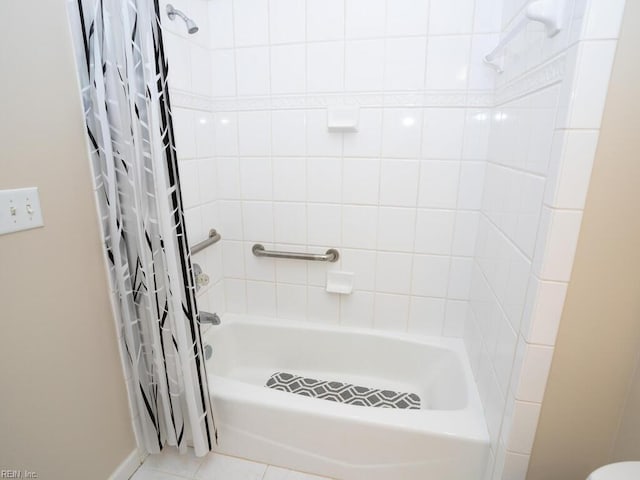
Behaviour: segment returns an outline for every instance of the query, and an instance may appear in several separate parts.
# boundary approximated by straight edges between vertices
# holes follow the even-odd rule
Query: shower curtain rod
[[[495,48],[487,55],[482,59],[486,64],[497,71],[497,73],[503,73],[502,61],[495,61],[501,54],[506,46],[525,28],[530,21],[534,21],[542,23],[546,28],[547,35],[550,39],[559,33],[561,29],[561,21],[564,10],[564,0],[537,0],[529,4],[525,10],[524,15],[508,33],[503,37]]]

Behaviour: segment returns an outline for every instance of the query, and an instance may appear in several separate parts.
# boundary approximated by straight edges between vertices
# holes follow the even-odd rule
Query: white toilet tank
[[[634,461],[630,462],[622,462],[606,465],[596,470],[589,476],[587,480],[640,480],[640,461]]]

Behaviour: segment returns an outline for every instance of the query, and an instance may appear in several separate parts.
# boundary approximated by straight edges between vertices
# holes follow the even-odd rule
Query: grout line
[[[450,297],[451,279],[453,267],[453,258],[454,260],[453,252],[451,252],[449,263],[449,271],[447,279],[447,285],[445,297],[445,308],[441,334],[443,336],[446,329],[447,316],[450,306]],[[455,239],[456,228],[458,224],[458,206],[460,195],[460,184],[462,176],[462,169],[461,160],[458,163],[458,175],[456,195],[456,205],[453,226],[452,237],[451,242],[453,243]],[[468,115],[465,115],[465,119],[463,131],[463,139],[466,134]],[[463,144],[460,147],[460,156],[462,156]]]
[[[499,235],[511,245],[517,253],[521,255],[527,262],[531,264],[531,268],[533,269],[533,262],[535,254],[535,246],[534,248],[534,252],[531,257],[511,238],[485,211],[480,211],[481,216],[483,216],[492,227],[497,231]],[[542,207],[540,211],[540,216],[542,215]],[[539,224],[540,218],[539,216],[538,222]]]
[[[540,180],[546,180],[547,178],[546,174],[543,174],[531,171],[521,167],[517,167],[510,165],[503,164],[493,160],[488,159],[486,162],[487,167],[490,165],[517,173],[524,174],[529,176],[534,177]]]
[[[231,6],[232,26],[231,24],[232,36],[232,41],[234,49],[234,61],[236,88],[236,94],[239,94],[239,80],[237,64],[236,45],[235,18],[235,2],[231,1]],[[241,184],[240,178],[240,124],[238,112],[235,112],[234,116],[236,128],[236,146],[237,156],[233,158],[238,160],[238,180]],[[243,301],[245,312],[248,312],[248,291],[246,279],[246,264],[244,255],[241,256],[242,266],[244,274],[244,278],[242,279],[243,293],[244,298]],[[240,202],[240,229],[242,237],[244,238],[244,213],[243,202]],[[226,302],[227,292],[225,287],[225,304]],[[241,185],[237,186],[241,189]]]
[[[304,195],[305,235],[304,234],[305,243],[304,247],[307,251],[309,247],[309,163],[309,142],[308,109],[304,108],[304,155],[303,159],[304,163]],[[304,0],[305,30],[305,93],[308,93],[308,80],[307,75],[308,61],[309,25],[308,21],[309,13],[309,4],[308,0]],[[303,321],[309,321],[309,279],[310,275],[309,266],[306,261],[303,268],[304,270],[304,308]]]
[[[269,126],[269,134],[268,159],[270,166],[271,197],[268,201],[271,209],[271,216],[270,221],[273,241],[275,245],[276,240],[275,209],[273,199],[274,186],[275,186],[273,162],[273,110],[269,110],[268,116]],[[267,3],[267,44],[269,60],[268,69],[269,67],[269,91],[272,95],[273,85],[272,53],[273,46],[271,40],[271,32],[272,28],[271,23],[271,0],[265,0]],[[274,262],[269,262],[272,266],[273,272],[274,286],[273,290],[274,300],[275,316],[277,317],[282,307],[279,304],[277,266],[277,262],[274,258]],[[305,78],[305,94],[306,92],[306,76]],[[305,49],[305,58],[306,56],[306,47]]]
[[[354,42],[382,40],[387,38],[391,40],[408,39],[414,39],[426,36],[440,38],[448,38],[471,37],[485,35],[500,35],[500,32],[494,31],[488,31],[486,32],[437,33],[433,34],[426,33],[385,35],[371,35],[359,37],[346,37],[346,31],[343,35],[342,40],[338,38],[331,38],[308,40],[304,41],[300,40],[270,43],[259,43],[245,44],[232,47],[214,47],[210,49],[212,52],[225,50],[229,50],[233,48],[240,50],[258,48],[268,46],[291,46],[305,44],[319,44],[323,43],[344,41],[349,42]],[[594,39],[590,41],[614,40],[612,39]],[[345,23],[345,31],[346,29],[346,20]],[[346,19],[346,11],[345,13],[345,21]],[[181,36],[179,38],[186,38]]]

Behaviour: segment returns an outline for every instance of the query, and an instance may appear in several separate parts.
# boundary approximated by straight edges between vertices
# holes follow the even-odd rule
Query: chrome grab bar
[[[217,233],[216,229],[211,229],[208,234],[208,238],[198,243],[191,247],[191,254],[193,255],[201,251],[205,248],[218,242],[221,240],[221,235]]]
[[[291,259],[326,262],[336,262],[339,258],[339,254],[338,250],[332,248],[327,250],[325,254],[314,254],[293,252],[265,250],[264,246],[260,244],[254,244],[252,248],[252,253],[258,257],[266,257],[287,259]]]

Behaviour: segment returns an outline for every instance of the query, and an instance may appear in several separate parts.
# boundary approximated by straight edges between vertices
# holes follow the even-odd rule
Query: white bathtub
[[[219,452],[293,469],[346,480],[476,480],[481,478],[489,448],[489,440],[482,409],[462,341],[458,340],[384,333],[367,330],[326,327],[309,324],[226,314],[220,326],[211,327],[204,335],[204,342],[213,347],[213,354],[207,365],[219,432]],[[410,410],[355,406],[278,391],[264,387],[268,377],[279,371],[325,380],[330,380],[418,394],[423,402],[420,409]]]

